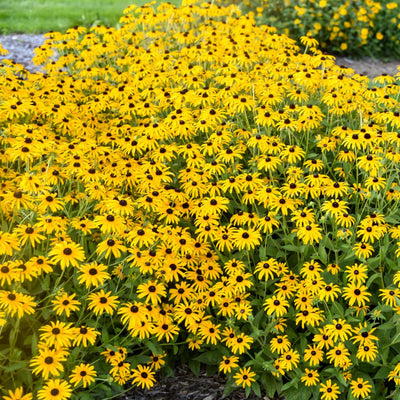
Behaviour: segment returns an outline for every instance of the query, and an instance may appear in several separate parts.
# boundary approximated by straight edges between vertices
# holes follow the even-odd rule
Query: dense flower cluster
[[[303,35],[311,36],[318,40],[322,48],[331,53],[365,56],[365,55],[384,58],[400,58],[400,7],[397,1],[389,0],[378,1],[368,0],[247,0],[235,2],[242,3],[247,11],[252,11],[265,23],[270,24],[285,33],[297,39]]]
[[[1,147],[0,226],[0,384],[5,400],[106,398],[112,387],[128,384],[149,388],[155,383],[156,372],[180,359],[197,372],[203,363],[227,376],[227,393],[235,388],[283,394],[288,398],[335,400],[347,393],[357,399],[399,394],[400,237],[399,186],[400,137],[399,88],[395,77],[381,76],[374,83],[350,70],[336,66],[333,57],[322,55],[311,38],[303,37],[309,53],[300,52],[296,42],[266,26],[256,26],[253,17],[240,14],[236,7],[186,1],[179,9],[169,4],[126,8],[118,29],[101,26],[69,29],[65,34],[51,32],[45,44],[37,49],[35,59],[47,73],[29,73],[21,66],[6,60],[0,69],[0,141]]]

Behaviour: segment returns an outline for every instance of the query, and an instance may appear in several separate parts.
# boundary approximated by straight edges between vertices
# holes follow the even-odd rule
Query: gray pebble
[[[3,59],[13,59],[16,63],[21,64],[28,70],[31,72],[35,72],[41,69],[37,66],[32,63],[32,59],[34,56],[34,49],[40,46],[44,43],[45,39],[42,34],[12,34],[8,35],[0,35],[0,42],[3,48],[9,51],[9,54],[2,56],[0,54],[0,61]]]

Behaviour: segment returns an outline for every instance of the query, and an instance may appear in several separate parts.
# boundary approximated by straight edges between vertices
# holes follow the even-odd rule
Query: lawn
[[[7,34],[15,32],[24,33],[44,33],[52,30],[63,31],[75,25],[88,26],[99,23],[107,25],[116,25],[121,15],[124,8],[133,3],[140,5],[147,4],[149,0],[39,0],[0,0],[0,34]],[[180,4],[181,0],[169,0],[174,4]]]

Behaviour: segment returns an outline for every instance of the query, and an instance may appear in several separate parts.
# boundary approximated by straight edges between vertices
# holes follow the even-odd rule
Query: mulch
[[[176,368],[173,377],[169,376],[161,379],[154,387],[149,390],[143,390],[139,388],[135,388],[115,398],[117,400],[219,400],[223,399],[230,400],[242,400],[246,399],[245,392],[243,389],[239,389],[224,398],[223,395],[225,383],[225,378],[220,375],[207,376],[207,372],[201,372],[199,376],[195,376],[189,369],[181,366]],[[250,400],[279,400],[277,399],[271,399],[267,396],[258,397],[252,392],[247,399]]]

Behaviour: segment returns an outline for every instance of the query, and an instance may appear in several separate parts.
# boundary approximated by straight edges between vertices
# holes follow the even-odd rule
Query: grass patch
[[[4,34],[15,33],[44,33],[52,30],[64,32],[69,28],[76,25],[85,26],[91,26],[94,24],[101,24],[111,26],[116,25],[122,13],[123,9],[133,3],[140,5],[148,3],[148,0],[67,0],[59,0],[55,1],[47,0],[0,0],[0,33]],[[182,2],[179,0],[171,0],[170,2],[177,5]]]

